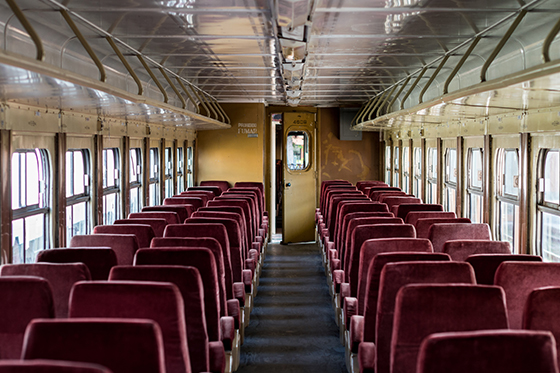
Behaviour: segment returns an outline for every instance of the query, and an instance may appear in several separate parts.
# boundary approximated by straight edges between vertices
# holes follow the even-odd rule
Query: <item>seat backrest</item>
[[[407,196],[407,193],[400,190],[377,190],[371,191],[371,187],[368,191],[368,196],[371,200],[375,202],[379,202],[380,198],[384,196]]]
[[[505,241],[472,240],[462,239],[464,240],[451,240],[444,243],[443,252],[449,254],[453,261],[465,261],[470,255],[481,254],[511,254],[511,247],[509,242]]]
[[[427,239],[409,238],[384,238],[378,239],[367,240],[362,246],[359,258],[357,284],[349,284],[354,286],[355,293],[358,299],[358,314],[363,315],[365,303],[361,300],[365,300],[366,288],[369,284],[368,292],[372,291],[377,292],[381,270],[388,260],[395,261],[414,260],[409,258],[421,258],[417,260],[421,260],[445,260],[449,259],[447,255],[423,255],[433,253],[431,242]],[[396,256],[388,255],[393,252]],[[424,258],[436,258],[434,259],[422,259]],[[375,263],[372,268],[371,263]]]
[[[431,334],[441,332],[482,330],[493,329],[508,329],[508,321],[505,305],[504,292],[500,287],[492,286],[453,284],[435,284],[423,285],[413,284],[402,287],[397,293],[391,343],[390,361],[392,373],[407,373],[415,371],[418,352],[422,340]]]
[[[457,283],[474,284],[474,274],[472,268],[466,263],[451,262],[449,256],[441,253],[423,254],[426,259],[440,255],[437,261],[424,261],[420,262],[417,258],[413,258],[414,261],[388,262],[382,269],[379,280],[378,300],[373,298],[374,292],[368,292],[367,304],[364,317],[364,341],[375,342],[377,347],[376,372],[390,373],[390,350],[396,298],[398,291],[404,286],[411,284],[444,284]],[[382,254],[394,259],[399,259],[398,254]],[[405,259],[405,253],[400,256]],[[372,279],[371,285],[374,285]]]
[[[199,272],[195,267],[179,266],[155,265],[143,265],[141,266],[117,266],[112,269],[109,280],[112,281],[136,281],[165,282],[174,284],[180,291],[183,301],[186,325],[189,354],[192,372],[210,372],[209,359],[209,342],[207,332],[206,320],[204,312],[204,289],[201,277]]]
[[[387,238],[396,238],[400,237],[405,238],[416,238],[414,227],[410,225],[394,223],[387,224],[370,224],[357,226],[352,233],[350,244],[346,251],[344,266],[345,276],[347,282],[350,282],[350,277],[357,281],[358,276],[360,252],[364,243],[368,240],[372,239]],[[403,220],[399,218],[389,218],[392,219],[398,219]],[[357,292],[357,283],[355,289]]]
[[[392,210],[393,206],[404,204],[421,204],[422,200],[418,198],[407,196],[384,196],[379,199],[379,202],[388,204],[389,211],[393,212]]]
[[[193,190],[194,191],[211,191],[214,195],[214,197],[221,195],[222,191],[223,190],[219,187],[215,186],[195,186],[187,188],[187,191]]]
[[[55,312],[55,316],[59,318],[65,318],[68,314],[68,304],[71,288],[76,282],[83,281],[91,281],[91,276],[87,266],[83,263],[33,263],[31,264],[11,264],[0,266],[0,276],[34,276],[43,278],[47,280],[51,287]]]
[[[74,248],[59,248],[40,251],[37,257],[37,262],[54,263],[84,263],[88,269],[92,280],[107,280],[111,268],[117,264],[117,257],[114,251],[109,247],[76,247]]]
[[[202,198],[198,197],[173,196],[175,197],[169,197],[164,199],[163,201],[163,205],[178,205],[189,204],[193,206],[194,211],[201,207],[204,207],[205,205]]]
[[[182,296],[179,290],[174,284],[170,283],[135,281],[94,281],[92,282],[82,282],[75,285],[71,294],[69,309],[69,318],[112,318],[145,319],[154,320],[159,326],[162,332],[165,354],[166,372],[184,373],[191,372],[186,331],[186,323]]]
[[[389,224],[403,224],[402,219],[393,217],[375,216],[368,216],[366,217],[358,217],[350,219],[347,224],[344,241],[342,241],[340,247],[337,248],[340,261],[341,259],[341,269],[346,270],[349,258],[351,254],[351,250],[353,246],[353,236],[354,232],[358,226],[366,225]],[[362,241],[358,243],[361,246]]]
[[[142,212],[173,212],[177,213],[179,221],[178,223],[182,223],[186,219],[194,212],[194,206],[190,204],[186,204],[182,205],[169,205],[147,206],[142,208]]]
[[[218,287],[218,277],[215,260],[209,249],[203,248],[167,247],[159,247],[150,249],[142,249],[138,251],[135,260],[135,265],[174,265],[189,266],[197,268],[201,276],[204,288],[204,299],[206,320],[208,331],[208,336],[211,341],[220,341],[220,336],[219,317],[227,315],[226,310],[225,299],[220,297],[220,293]]]
[[[371,180],[363,180],[365,181],[360,181],[356,182],[356,187],[363,192],[366,187],[381,186],[388,186],[387,184],[381,181]]]
[[[149,247],[151,241],[155,236],[154,230],[150,225],[142,224],[118,224],[116,225],[101,225],[94,227],[93,234],[131,234],[136,236],[140,248]]]
[[[8,361],[0,361],[0,373],[112,373],[109,369],[97,364],[64,361],[44,360],[30,360],[26,361],[18,360],[10,360]]]
[[[133,319],[85,318],[83,319],[56,319],[52,320],[38,319],[32,321],[27,328],[22,356],[24,360],[33,359],[40,359],[78,361],[97,364],[107,367],[114,373],[130,373],[134,372],[157,373],[166,373],[163,340],[160,328],[155,321],[143,319]]]
[[[0,312],[0,359],[19,359],[21,355],[24,338],[24,334],[27,326],[30,321],[36,318],[53,318],[55,314],[52,292],[48,281],[42,278],[27,276],[0,276],[0,297],[1,301]]]
[[[443,206],[439,204],[429,204],[419,203],[421,204],[414,203],[412,204],[404,203],[398,205],[397,212],[396,216],[401,218],[406,221],[406,218],[409,213],[413,211],[430,211],[443,212]]]
[[[208,181],[202,181],[200,182],[200,186],[212,186],[220,188],[221,191],[223,192],[227,191],[230,187],[230,185],[228,181],[222,181],[214,180],[210,181],[206,180]]]
[[[547,287],[535,289],[530,293],[525,306],[523,317],[523,329],[547,331],[551,332],[556,340],[560,340],[560,321],[558,317],[558,311],[560,308],[560,287]],[[560,367],[560,344],[556,344],[557,358]]]
[[[341,202],[352,201],[369,201],[369,198],[361,193],[359,194],[350,195],[346,194],[336,195],[329,200],[329,204],[328,211],[325,217],[326,218],[327,226],[331,235],[334,235],[334,229],[336,221],[337,215],[337,210],[338,206]]]
[[[251,187],[255,187],[259,189],[263,194],[264,192],[264,186],[263,182],[250,182],[244,181],[246,182],[236,182],[234,185],[235,188]]]
[[[222,213],[220,212],[229,213],[234,213],[240,215],[242,222],[241,226],[242,226],[244,231],[243,233],[245,237],[246,243],[246,249],[249,250],[251,246],[252,238],[250,235],[251,233],[250,227],[247,222],[243,208],[240,206],[209,206],[200,209],[196,212],[207,212]]]
[[[495,330],[491,331],[479,331],[444,333],[436,333],[429,336],[422,342],[418,358],[417,373],[469,373],[473,372],[482,373],[509,372],[541,372],[558,373],[558,368],[555,356],[554,339],[550,333],[542,331],[526,331]]]
[[[387,206],[383,204],[378,203],[374,203],[369,200],[364,200],[360,199],[358,200],[344,201],[340,203],[337,208],[334,227],[333,228],[333,236],[332,241],[335,242],[336,247],[338,247],[341,233],[344,228],[343,224],[345,216],[351,213],[358,212],[372,212],[387,213],[388,211]]]
[[[325,191],[325,196],[321,210],[324,218],[327,219],[329,215],[329,211],[331,202],[334,197],[346,195],[351,196],[359,196],[364,194],[359,191],[353,186],[344,186],[342,187],[336,187],[330,188]]]
[[[153,211],[149,212],[148,211],[144,212],[132,213],[127,217],[130,219],[165,219],[167,224],[176,224],[180,223],[179,219],[179,215],[175,212],[171,211]]]
[[[252,215],[250,209],[249,203],[245,200],[225,199],[216,199],[209,202],[207,207],[224,207],[224,209],[219,209],[223,211],[228,211],[232,212],[234,210],[230,210],[227,208],[234,207],[240,208],[242,209],[249,240],[249,242],[252,242],[255,236],[255,234]]]
[[[425,218],[457,218],[456,214],[455,212],[437,211],[410,211],[407,215],[405,221],[407,224],[411,224],[417,227],[417,220]]]
[[[349,222],[353,219],[361,218],[376,217],[394,217],[392,213],[388,212],[376,212],[361,211],[357,212],[352,212],[345,214],[340,225],[338,227],[338,237],[336,242],[336,246],[337,250],[345,245],[347,241],[347,235]],[[353,207],[359,204],[348,204],[343,207]]]
[[[162,237],[166,225],[168,224],[166,220],[161,218],[153,219],[155,218],[129,218],[127,219],[119,219],[115,220],[113,224],[118,225],[129,225],[134,224],[149,225],[153,231],[154,237]]]
[[[231,270],[233,277],[233,282],[242,282],[243,259],[242,244],[242,237],[239,225],[236,220],[225,218],[195,217],[193,217],[186,219],[185,224],[199,224],[205,226],[209,224],[223,224],[226,229],[228,238]]]
[[[213,194],[211,191],[206,192],[188,191],[184,191],[177,195],[173,197],[191,197],[200,198],[202,201],[202,205],[205,206],[209,200],[214,199]],[[211,195],[212,197],[208,197]]]
[[[77,235],[73,236],[68,247],[74,248],[95,247],[110,247],[114,252],[116,256],[118,265],[130,265],[133,261],[135,252],[138,250],[139,246],[137,236],[133,234],[100,234],[82,235]]]
[[[466,224],[470,224],[472,221],[468,218],[453,218],[449,217],[435,218],[428,217],[430,218],[421,218],[416,221],[415,227],[417,232],[417,236],[420,238],[429,238],[429,233],[430,229],[433,224],[444,223],[453,224],[451,223]]]
[[[264,211],[264,188],[259,187],[247,186],[238,186],[236,182],[235,188],[230,188],[229,192],[230,191],[253,191],[256,193],[261,205],[261,211]]]
[[[368,191],[368,196],[373,199],[371,200],[375,200],[373,195],[371,194],[379,191],[383,192],[384,191],[398,191],[402,192],[402,191],[399,187],[381,186],[372,186]]]
[[[511,329],[521,329],[522,325],[523,311],[530,293],[537,288],[548,286],[560,286],[560,263],[524,262],[503,262],[497,269],[495,277],[495,285],[502,287],[505,291],[507,308]]]
[[[488,240],[492,240],[490,229],[488,224],[484,223],[479,224],[471,223],[466,224],[464,223],[459,222],[455,223],[436,223],[431,225],[428,233],[428,237],[431,241],[435,252],[442,252],[445,242],[452,240],[467,239]]]
[[[244,202],[247,207],[246,212],[246,216],[249,216],[252,229],[253,235],[256,236],[258,232],[259,220],[258,214],[256,206],[256,202],[252,197],[236,194],[229,194],[225,193],[215,199],[220,200],[229,201]]]
[[[320,206],[320,210],[323,215],[325,215],[327,211],[326,212],[327,206],[327,200],[328,202],[330,192],[342,193],[355,192],[359,192],[356,187],[350,184],[336,184],[327,186],[321,193]]]
[[[246,257],[246,255],[249,249],[247,239],[247,232],[244,219],[242,215],[238,213],[234,212],[216,211],[212,211],[200,210],[196,212],[190,217],[198,217],[221,218],[231,219],[236,220],[240,228],[241,235],[242,241],[242,246]]]
[[[486,285],[493,285],[496,271],[501,263],[507,261],[521,261],[542,262],[541,256],[520,254],[477,254],[468,257],[466,261],[474,268],[477,284]]]
[[[184,247],[205,248],[210,250],[213,254],[216,263],[220,292],[220,299],[233,299],[232,285],[226,286],[226,281],[233,284],[233,279],[231,275],[231,269],[227,271],[231,276],[226,278],[226,273],[222,249],[220,243],[215,238],[209,237],[157,237],[152,240],[151,248],[164,247]]]

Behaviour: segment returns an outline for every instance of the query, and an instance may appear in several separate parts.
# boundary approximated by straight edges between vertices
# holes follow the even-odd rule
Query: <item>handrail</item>
[[[167,93],[164,88],[159,81],[150,68],[147,64],[142,55],[138,54],[137,57],[154,82],[160,90],[163,95],[164,99],[164,103],[168,103],[168,97]]]
[[[106,39],[121,61],[122,63],[133,78],[138,87],[138,95],[142,95],[143,93],[143,87],[141,82],[137,75],[134,71],[131,66],[128,62],[111,37],[107,36]]]
[[[385,91],[380,97],[379,99],[374,106],[368,113],[368,120],[369,120],[373,119],[371,117],[374,112],[377,112],[377,107],[378,109],[379,105],[385,97],[386,95],[389,91]]]
[[[60,9],[59,11],[82,45],[97,67],[99,71],[100,75],[100,81],[105,82],[106,80],[106,74],[105,69],[103,65],[89,44],[75,24],[68,13],[65,9]]]
[[[190,93],[182,81],[178,78],[176,78],[176,79],[178,83],[181,87],[185,93],[193,104],[195,108],[197,114],[201,113],[200,112],[199,108],[195,100]]]
[[[396,100],[400,95],[406,86],[409,82],[411,78],[411,76],[408,76],[397,93],[389,104],[388,103],[387,109],[389,110],[392,106]]]
[[[543,43],[542,56],[545,63],[551,61],[549,53],[550,47],[553,41],[556,36],[560,31],[560,20],[558,20],[545,39]]]
[[[471,54],[475,48],[482,38],[481,36],[477,36],[473,41],[461,59],[456,65],[450,74],[447,78],[445,84],[444,82],[443,94],[447,94],[450,83]]]
[[[379,106],[377,110],[377,118],[380,114],[380,113],[387,102],[391,96],[394,92],[397,87],[397,85],[394,85],[393,87],[382,103]]]
[[[180,100],[182,104],[182,108],[185,109],[186,109],[186,102],[185,100],[180,93],[168,76],[163,68],[160,67],[159,69],[161,73],[164,77],[173,90]]]
[[[407,99],[410,95],[416,86],[427,70],[429,66],[430,65],[425,65],[422,69],[420,73],[415,80],[403,98],[400,106],[401,110],[404,109],[404,104]]]
[[[423,96],[432,83],[435,79],[451,55],[447,54],[446,54],[434,72],[431,76],[428,81],[424,86],[419,96],[419,103],[422,103],[423,99]]]
[[[32,26],[23,12],[14,0],[6,0],[6,1],[14,14],[18,19],[31,38],[35,45],[36,49],[36,59],[43,62],[45,54],[41,39]]]

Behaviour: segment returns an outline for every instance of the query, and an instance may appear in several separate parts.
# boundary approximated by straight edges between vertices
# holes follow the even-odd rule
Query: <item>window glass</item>
[[[469,175],[469,185],[474,188],[482,189],[483,174],[482,163],[482,149],[478,148],[471,148],[470,151],[470,157],[469,164],[470,162]]]
[[[129,208],[131,213],[139,212],[143,206],[142,201],[142,154],[140,148],[130,148],[130,182],[129,186],[130,192],[130,204]]]
[[[286,143],[287,164],[289,170],[302,170],[306,169],[309,165],[309,139],[308,134],[304,131],[290,131],[287,136]]]
[[[544,201],[555,204],[560,204],[560,186],[559,161],[560,151],[551,151],[546,152],[546,157],[544,165]]]
[[[103,150],[103,168],[104,179],[103,202],[103,224],[111,224],[120,217],[119,200],[120,191],[119,186],[119,168],[119,154],[117,148],[107,148]]]
[[[386,169],[385,178],[385,182],[389,185],[391,185],[391,161],[392,163],[391,156],[391,149],[388,145],[385,149]]]
[[[483,196],[472,192],[469,196],[469,212],[468,210],[469,216],[467,216],[471,219],[472,223],[483,223]]]
[[[403,168],[402,173],[403,171],[403,182],[402,189],[404,192],[409,193],[409,174],[410,176],[409,169],[410,169],[409,154],[410,148],[408,147],[403,147],[403,157],[402,162]]]
[[[422,188],[422,149],[419,147],[414,148],[413,156],[414,166],[414,187],[413,194],[418,198],[422,198],[421,194]]]
[[[560,216],[558,215],[547,213],[543,213],[542,216],[541,241],[542,256],[544,261],[553,262],[560,262]]]
[[[514,253],[518,245],[519,217],[518,176],[518,149],[498,149],[496,190],[497,208],[497,240],[510,242],[513,251]]]
[[[467,216],[474,223],[481,223],[483,220],[483,200],[482,183],[483,179],[482,160],[483,152],[481,148],[470,148],[468,151],[468,169],[467,192],[467,208],[468,206]]]
[[[400,151],[399,147],[395,147],[394,150],[394,156],[393,160],[394,164],[393,185],[395,187],[400,187],[400,161],[399,163],[400,157]]]
[[[519,193],[518,185],[519,181],[518,158],[518,154],[516,150],[509,150],[505,152],[504,186],[504,194],[517,197]],[[556,179],[558,176],[556,172]]]
[[[188,147],[187,150],[187,171],[186,169],[187,175],[187,187],[191,187],[194,186],[194,154],[193,147]]]
[[[150,174],[149,183],[149,205],[154,206],[160,204],[159,169],[159,148],[150,148],[150,169],[149,176]]]
[[[174,196],[173,179],[173,163],[172,148],[168,146],[165,150],[165,164],[164,162],[165,170],[165,196],[166,198]]]
[[[49,169],[48,152],[43,149],[32,149],[28,150],[19,150],[12,154],[12,210],[13,215],[12,226],[12,247],[13,263],[33,263],[39,251],[47,249],[50,243],[48,224],[48,215],[50,211],[48,207],[49,185]]]
[[[437,203],[437,184],[438,180],[437,161],[437,148],[427,148],[427,167],[428,165],[427,174],[427,181],[428,185],[427,196],[427,203]]]
[[[182,147],[178,147],[177,150],[177,193],[179,193],[185,190],[184,177],[184,152]]]
[[[448,148],[446,154],[446,175],[445,179],[447,182],[456,184],[457,180],[457,158],[456,149],[452,148]]]
[[[85,234],[89,234],[89,220],[90,216],[88,207],[90,202],[89,179],[89,152],[86,148],[85,149],[69,150],[66,153],[66,206],[66,215],[67,243],[74,235]]]

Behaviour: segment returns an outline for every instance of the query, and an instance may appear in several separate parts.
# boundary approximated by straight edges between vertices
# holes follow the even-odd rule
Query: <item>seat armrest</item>
[[[350,320],[352,316],[356,316],[357,314],[358,306],[358,302],[357,298],[348,296],[346,298],[345,296],[343,303],[344,315],[345,319],[344,321],[347,331],[348,329],[350,324]]]
[[[227,308],[227,312],[228,316],[233,317],[235,329],[239,329],[239,327],[241,323],[241,319],[240,302],[236,299],[229,299],[231,300],[227,300],[226,304]]]
[[[251,272],[251,276],[254,276],[255,271],[257,266],[257,264],[256,260],[251,258],[252,259],[246,259],[245,262],[245,269],[243,270],[247,270]]]
[[[211,373],[224,373],[225,369],[226,361],[224,345],[221,341],[215,341],[213,342],[209,342],[209,364]]]
[[[354,316],[350,319],[349,334],[349,347],[353,353],[358,353],[358,349],[359,345],[363,342],[364,322],[364,316]]]
[[[221,317],[220,322],[222,336],[222,340],[223,346],[225,351],[232,351],[233,344],[235,337],[235,328],[234,321],[233,317],[227,316],[223,316],[225,317]]]
[[[336,293],[340,293],[340,285],[344,280],[344,271],[342,270],[334,270],[332,276],[333,277],[332,279],[334,286],[334,292]]]
[[[252,291],[252,285],[253,275],[254,271],[248,270],[243,270],[242,276],[243,275],[244,292],[250,294]]]
[[[251,249],[250,251],[249,249],[249,259],[252,259],[258,262],[258,261],[260,257],[260,253],[259,251],[255,249]]]
[[[235,299],[239,302],[240,307],[243,307],[245,304],[245,287],[243,283],[241,282],[237,282],[233,284],[233,295]]]
[[[359,373],[374,373],[375,371],[376,351],[374,342],[362,342],[359,346],[358,351]]]
[[[330,268],[333,273],[336,270],[341,270],[341,261],[338,259],[333,259],[330,264]]]

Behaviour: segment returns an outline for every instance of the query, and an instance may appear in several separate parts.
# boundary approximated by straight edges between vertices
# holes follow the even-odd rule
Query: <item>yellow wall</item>
[[[198,131],[197,136],[197,157],[196,180],[197,185],[203,180],[227,180],[232,185],[238,181],[263,181],[264,167],[263,147],[265,136],[265,109],[264,104],[224,104],[222,106],[230,118],[232,127],[230,129],[220,130]],[[250,132],[256,132],[258,137],[248,137]],[[256,123],[256,128],[251,126]]]

